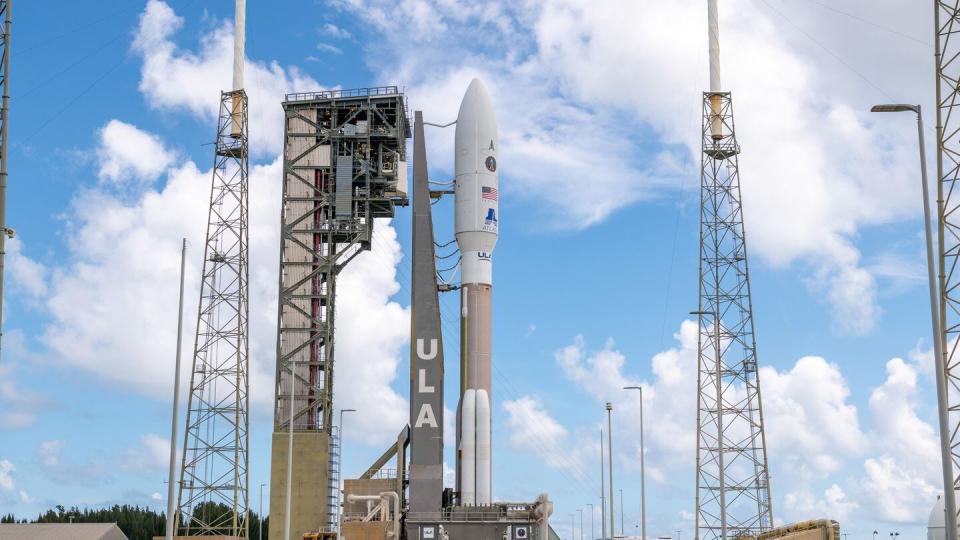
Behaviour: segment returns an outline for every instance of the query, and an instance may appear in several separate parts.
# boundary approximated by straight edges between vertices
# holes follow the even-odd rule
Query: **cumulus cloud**
[[[169,459],[170,445],[169,440],[153,433],[148,433],[140,437],[138,444],[128,449],[124,454],[121,467],[129,471],[159,471],[166,470],[169,465]]]
[[[99,164],[98,174],[101,180],[122,183],[131,181],[150,182],[155,180],[170,166],[174,159],[174,154],[165,148],[159,137],[117,119],[112,119],[99,132],[99,145],[96,152]]]
[[[202,38],[199,51],[179,49],[174,39],[184,22],[167,3],[160,0],[150,0],[141,16],[132,49],[142,60],[140,90],[151,107],[165,111],[187,111],[215,125],[219,112],[219,96],[221,91],[229,90],[232,82],[233,27],[231,22],[225,20]],[[274,62],[260,62],[245,59],[245,89],[249,97],[250,146],[253,153],[259,156],[273,156],[280,152],[282,137],[283,111],[278,105],[288,92],[321,90],[320,84],[294,67],[285,68]]]
[[[919,393],[917,368],[898,357],[886,363],[887,379],[870,394],[869,405],[874,426],[871,434],[875,453],[863,462],[864,476],[861,481],[862,496],[878,509],[879,517],[897,522],[918,522],[926,518],[942,484],[939,457],[939,441],[934,427],[920,418],[917,412]]]
[[[6,491],[10,491],[14,489],[16,484],[14,477],[14,475],[16,468],[13,463],[6,459],[0,459],[0,488]]]
[[[19,237],[15,237],[4,243],[7,251],[5,258],[5,270],[13,286],[7,289],[13,294],[25,294],[28,299],[34,300],[46,294],[47,288],[48,269],[42,264],[26,255],[24,251],[23,243]]]
[[[810,356],[799,359],[791,369],[781,372],[769,366],[761,368],[760,376],[767,434],[771,455],[776,455],[778,460],[791,460],[787,467],[795,471],[821,476],[841,471],[846,458],[860,454],[866,450],[868,441],[860,427],[857,408],[849,403],[850,389],[838,366],[827,362],[823,358]]]
[[[500,126],[503,190],[537,203],[547,214],[530,217],[563,228],[581,228],[598,222],[623,207],[680,187],[698,185],[701,92],[707,84],[705,13],[702,2],[691,0],[645,3],[626,1],[597,3],[586,0],[555,0],[537,3],[491,1],[469,7],[442,1],[341,0],[337,4],[388,38],[370,47],[370,59],[384,81],[405,80],[412,102],[438,121],[452,119],[469,78],[480,75],[491,88]],[[741,156],[744,214],[752,253],[781,268],[798,262],[811,273],[811,292],[829,305],[837,332],[862,334],[871,330],[880,316],[874,277],[863,266],[854,240],[861,229],[918,215],[915,199],[915,142],[907,133],[868,121],[861,94],[846,91],[864,83],[840,64],[819,62],[822,49],[791,41],[778,14],[743,0],[721,3],[725,86],[734,91]],[[663,21],[702,21],[682,40],[676,40],[676,27]],[[444,168],[449,136],[428,134]],[[870,42],[899,59],[895,44]],[[413,33],[391,32],[399,18]]]

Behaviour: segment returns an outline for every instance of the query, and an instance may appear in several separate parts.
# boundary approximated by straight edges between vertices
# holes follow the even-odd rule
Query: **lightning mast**
[[[233,89],[221,94],[199,306],[177,509],[178,534],[188,536],[221,535],[246,539],[248,535],[248,352],[248,132],[247,97],[243,89],[245,0],[236,0]]]
[[[710,64],[710,91],[703,94],[700,236],[698,367],[696,540],[707,540],[754,536],[772,526],[769,480],[760,393],[737,158],[740,151],[735,134],[731,92],[721,91],[719,34],[717,0],[708,0],[708,17]]]
[[[960,466],[960,413],[960,350],[960,288],[960,275],[957,271],[960,260],[960,196],[955,192],[960,185],[960,122],[955,116],[960,110],[960,46],[955,37],[960,28],[960,0],[935,0],[935,24],[936,40],[935,47],[937,115],[936,122],[937,142],[939,285],[940,290],[939,311],[942,333],[943,371],[938,374],[937,382],[946,386],[950,459],[943,459],[945,521],[946,539],[957,540],[957,526],[956,491],[960,486],[960,481],[954,473]]]

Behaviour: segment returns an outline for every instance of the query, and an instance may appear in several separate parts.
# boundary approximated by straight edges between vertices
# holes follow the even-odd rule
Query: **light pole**
[[[644,439],[643,416],[643,388],[640,386],[628,386],[623,389],[634,389],[640,391],[640,457],[641,479],[641,539],[646,540],[647,535],[645,504],[645,478]]]
[[[570,540],[575,540],[575,520],[574,515],[575,514],[571,513],[569,515],[571,519],[571,535]]]
[[[583,540],[583,509],[577,509],[578,514],[579,512],[580,518],[580,540]]]
[[[591,526],[591,531],[590,540],[596,540],[595,534],[594,523],[594,518],[595,508],[592,503],[587,503],[590,508]]]
[[[258,515],[259,521],[258,532],[259,540],[262,540],[262,533],[264,521],[262,512],[263,492],[263,487],[265,486],[265,482],[260,484],[259,509],[259,517]]]
[[[600,493],[601,507],[601,515],[602,529],[601,540],[606,540],[606,507],[605,482],[604,451],[603,430],[601,426],[600,433],[600,453],[601,475],[601,489]]]
[[[943,348],[945,339],[940,318],[941,308],[937,291],[934,263],[933,238],[931,227],[931,218],[922,114],[921,105],[895,104],[873,106],[870,112],[914,112],[917,118],[918,136],[921,170],[922,198],[924,214],[929,292],[935,363],[938,404],[938,414],[946,522],[946,539],[957,540],[957,512],[955,496],[949,421],[948,416],[948,403]],[[938,210],[938,217],[942,214],[943,210],[941,206]]]
[[[621,535],[625,537],[625,531],[624,508],[624,499],[623,490],[621,487],[619,490],[620,498],[620,502],[621,524]]]
[[[899,532],[891,532],[890,535],[891,538],[895,540],[900,534]]]
[[[615,510],[614,487],[613,465],[612,456],[612,402],[607,402],[605,407],[607,412],[608,428],[608,456],[609,478],[609,495],[610,519],[611,539],[615,538]]]
[[[874,531],[873,532],[873,540],[876,540],[877,534],[878,536],[878,531],[876,530]]]
[[[341,495],[338,499],[338,511],[337,531],[340,532],[342,518],[342,489],[343,491],[342,464],[344,455],[343,442],[344,429],[343,418],[343,414],[346,412],[356,412],[356,409],[341,409],[339,416],[339,432],[338,436],[339,440],[339,448],[340,456],[338,462],[338,479],[341,484],[338,488],[338,495]]]

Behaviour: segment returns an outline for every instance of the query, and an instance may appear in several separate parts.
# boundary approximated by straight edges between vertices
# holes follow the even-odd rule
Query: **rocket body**
[[[492,254],[498,238],[499,222],[497,142],[496,120],[491,100],[483,84],[475,78],[469,86],[461,104],[456,124],[455,147],[455,224],[456,238],[461,255],[461,382],[457,436],[458,462],[457,483],[462,505],[487,505],[491,503],[492,485],[492,386],[491,382],[492,342]]]

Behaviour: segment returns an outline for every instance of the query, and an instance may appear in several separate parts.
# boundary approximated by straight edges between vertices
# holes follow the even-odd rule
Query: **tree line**
[[[61,504],[30,520],[23,518],[19,519],[12,513],[0,517],[0,523],[116,523],[123,533],[131,540],[151,540],[156,536],[164,536],[166,527],[166,517],[164,512],[157,512],[147,507],[124,505],[116,505],[106,508],[94,509],[86,508],[82,510],[76,507],[66,508]],[[205,502],[198,505],[194,513],[208,520],[218,516],[225,516],[231,513],[230,507],[220,503]],[[263,526],[263,539],[268,540],[268,528],[269,518],[262,520],[255,512],[249,512],[249,540],[259,539],[260,530]]]

